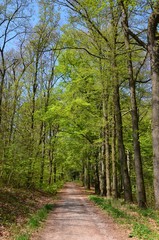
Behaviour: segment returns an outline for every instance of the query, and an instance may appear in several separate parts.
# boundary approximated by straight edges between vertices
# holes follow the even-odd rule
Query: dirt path
[[[128,231],[121,228],[121,227],[114,223],[112,219],[106,215],[89,201],[81,188],[72,183],[67,183],[63,189],[60,193],[60,198],[55,205],[55,209],[49,216],[43,229],[41,229],[37,236],[32,239],[43,240],[128,240]]]

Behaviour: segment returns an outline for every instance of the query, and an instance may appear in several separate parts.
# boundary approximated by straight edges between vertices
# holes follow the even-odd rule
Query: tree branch
[[[44,50],[45,52],[54,51],[67,50],[65,49],[76,50],[83,50],[89,54],[90,55],[99,59],[107,59],[108,61],[108,57],[97,55],[92,53],[87,49],[83,47],[71,47],[67,46],[65,47],[57,48],[53,48],[46,50],[48,49]]]

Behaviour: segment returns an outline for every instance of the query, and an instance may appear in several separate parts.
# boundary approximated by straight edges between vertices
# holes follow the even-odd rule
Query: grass
[[[29,235],[25,230],[23,231],[26,227],[34,230],[36,226],[39,226],[41,221],[46,218],[48,212],[52,206],[48,203],[51,203],[55,197],[53,193],[47,193],[43,191],[19,188],[19,189],[8,187],[0,187],[0,224],[1,222],[0,231],[0,238],[8,240],[14,239],[22,240],[29,239]],[[19,236],[16,238],[13,236]]]
[[[34,214],[30,217],[27,223],[22,231],[26,231],[25,232],[24,234],[23,232],[14,237],[15,240],[29,240],[31,235],[35,229],[37,229],[42,223],[46,218],[49,212],[53,209],[53,205],[51,204],[47,204],[42,208],[40,209]]]
[[[49,211],[52,210],[53,206],[54,205],[48,204],[46,205],[42,208],[43,209],[38,210],[36,214],[35,214],[30,218],[28,222],[28,226],[33,229],[39,227],[39,226],[44,219],[46,219],[47,216]]]
[[[30,235],[26,233],[27,234],[23,234],[20,236],[16,237],[16,240],[29,240],[30,236]]]
[[[122,200],[109,199],[101,197],[95,196],[90,196],[90,200],[92,201],[111,216],[115,219],[115,221],[121,224],[123,224],[130,229],[131,233],[130,233],[129,237],[135,237],[139,239],[146,240],[158,240],[159,238],[159,229],[158,231],[159,223],[159,212],[149,208],[145,209],[139,209],[136,205],[124,204]]]
[[[148,226],[145,225],[141,223],[135,222],[137,223],[133,223],[133,229],[131,235],[133,237],[138,237],[140,239],[145,239],[154,240],[156,236],[152,236],[154,235],[152,231],[152,230],[149,229]]]

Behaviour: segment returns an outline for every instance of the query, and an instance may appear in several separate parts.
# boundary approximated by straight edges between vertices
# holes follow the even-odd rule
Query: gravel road
[[[118,225],[108,216],[99,209],[92,203],[88,200],[88,196],[84,192],[83,188],[80,187],[73,183],[67,183],[59,194],[59,199],[55,204],[55,208],[50,214],[43,228],[39,232],[37,236],[32,238],[39,240],[126,240],[130,239],[128,236],[130,232],[119,225]],[[136,238],[131,238],[132,240]]]

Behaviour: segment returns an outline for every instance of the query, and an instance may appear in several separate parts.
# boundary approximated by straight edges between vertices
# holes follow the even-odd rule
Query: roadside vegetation
[[[45,206],[41,208],[35,213],[31,216],[24,227],[24,230],[20,232],[21,233],[17,235],[15,239],[18,240],[29,240],[31,235],[35,229],[39,228],[42,223],[46,218],[49,212],[53,209],[53,205],[51,204],[45,204],[47,205],[43,205]]]
[[[6,187],[7,188],[0,189],[1,194],[0,195],[0,238],[7,240],[7,239],[12,240],[10,239],[19,240],[25,240],[30,239],[31,234],[39,227],[40,227],[42,223],[46,218],[48,214],[53,208],[53,201],[56,197],[56,192],[58,188],[55,188],[47,192],[36,190],[27,190],[22,188],[18,189]]]
[[[112,216],[117,223],[125,225],[125,227],[129,228],[131,232],[130,233],[129,237],[135,237],[138,239],[154,240],[158,240],[159,238],[159,211],[149,208],[144,209],[140,209],[134,204],[125,204],[123,200],[108,199],[104,197],[94,196],[90,196],[90,200],[92,201],[98,206],[105,211],[111,216]]]

